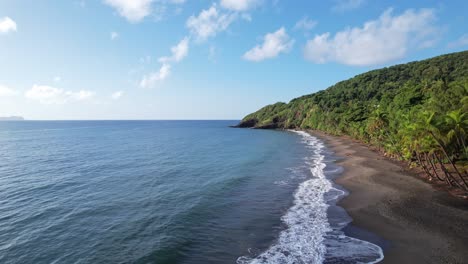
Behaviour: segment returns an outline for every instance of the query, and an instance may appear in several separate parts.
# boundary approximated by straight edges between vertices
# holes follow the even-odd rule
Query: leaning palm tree
[[[466,134],[468,130],[468,115],[466,112],[462,112],[462,109],[457,109],[459,110],[452,111],[447,114],[445,119],[445,123],[448,129],[447,134],[447,138],[450,140],[455,139],[457,147],[461,150],[459,154],[464,153],[464,158],[468,157],[467,153],[466,138]]]
[[[459,184],[456,180],[455,182],[459,187],[468,191],[468,183],[465,178],[465,177],[456,166],[454,158],[456,151],[457,150],[450,152],[451,146],[453,150],[449,133],[452,129],[447,129],[447,120],[444,122],[437,122],[434,117],[435,113],[431,113],[426,117],[425,123],[427,131],[432,137],[438,145],[440,150],[444,154],[445,158],[449,163],[460,180]],[[438,160],[443,170],[447,177],[451,176],[451,174],[448,170],[443,163],[439,157]],[[456,119],[460,117],[455,115]],[[456,132],[450,134],[456,133]]]

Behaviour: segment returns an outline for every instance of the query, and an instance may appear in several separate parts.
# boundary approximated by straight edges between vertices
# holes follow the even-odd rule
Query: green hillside
[[[245,117],[238,127],[299,129],[315,129],[334,134],[345,134],[373,145],[385,151],[387,155],[417,163],[426,170],[430,179],[437,179],[445,181],[450,185],[468,190],[465,178],[467,173],[467,163],[468,101],[468,51],[464,51],[368,72],[338,83],[325,90],[297,98],[288,103],[278,103],[267,106]]]

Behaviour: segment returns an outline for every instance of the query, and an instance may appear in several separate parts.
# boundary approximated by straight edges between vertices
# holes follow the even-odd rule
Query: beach
[[[338,204],[346,209],[353,220],[349,230],[357,229],[370,231],[380,238],[385,257],[381,263],[465,263],[468,259],[468,203],[464,200],[456,198],[443,191],[437,190],[427,183],[418,178],[412,173],[396,162],[384,157],[366,146],[349,138],[332,136],[314,131],[308,131],[313,135],[323,140],[329,148],[333,150],[337,156],[344,158],[337,163],[345,168],[342,176],[336,179],[336,183],[348,190],[350,194],[341,200]],[[360,236],[360,232],[353,232],[352,236]]]

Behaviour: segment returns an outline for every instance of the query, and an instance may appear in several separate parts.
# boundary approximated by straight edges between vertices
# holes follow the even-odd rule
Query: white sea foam
[[[274,184],[280,186],[287,186],[289,184],[288,181],[280,180],[282,181],[275,181]]]
[[[333,184],[324,174],[325,167],[323,151],[325,145],[316,138],[304,132],[294,131],[303,137],[304,142],[311,151],[311,156],[307,158],[306,163],[310,166],[311,178],[301,183],[294,195],[294,204],[281,219],[287,225],[286,229],[280,232],[278,240],[264,252],[254,257],[244,256],[237,260],[237,264],[278,263],[286,264],[299,263],[344,263],[377,263],[383,259],[383,254],[381,248],[369,242],[345,236],[341,229],[347,225],[349,221],[342,222],[333,226],[328,222],[327,211],[330,202],[335,201],[340,197],[346,194],[346,192],[333,186]]]

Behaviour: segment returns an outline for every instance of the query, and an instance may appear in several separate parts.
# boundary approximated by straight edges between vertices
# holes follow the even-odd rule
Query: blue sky
[[[468,1],[395,1],[339,0],[334,1],[284,0],[91,0],[47,1],[5,0],[0,3],[0,116],[20,115],[30,119],[237,119],[267,104],[290,99],[324,89],[337,82],[369,70],[457,51],[466,50],[468,46],[467,18]]]

